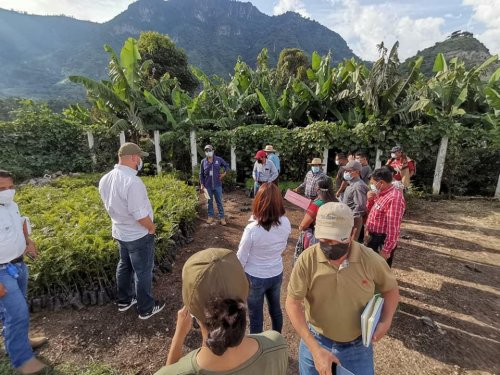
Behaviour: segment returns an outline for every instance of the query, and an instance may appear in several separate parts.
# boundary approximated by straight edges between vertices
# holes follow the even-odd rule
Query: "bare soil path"
[[[490,201],[416,201],[411,204],[404,220],[402,238],[394,263],[394,269],[399,281],[402,297],[400,307],[390,332],[375,348],[376,373],[384,374],[500,374],[500,203]],[[194,241],[186,246],[179,255],[172,273],[162,275],[155,285],[155,294],[168,302],[163,312],[147,321],[140,321],[135,312],[118,313],[115,306],[90,307],[80,311],[69,310],[35,314],[32,318],[32,330],[50,337],[50,344],[39,352],[54,364],[73,362],[77,364],[87,364],[94,361],[106,363],[119,370],[120,374],[153,374],[164,362],[175,325],[176,312],[181,306],[181,269],[186,259],[193,253],[208,247],[224,247],[236,250],[244,227],[247,223],[251,201],[240,191],[225,195],[225,208],[229,217],[227,226],[205,224],[206,209],[202,206]],[[282,297],[284,301],[298,225],[304,213],[287,204],[287,215],[294,226],[285,258],[285,278],[282,289]],[[285,316],[284,335],[290,346],[290,374],[298,374],[297,365],[298,339]],[[194,330],[188,337],[186,351],[198,347],[200,343],[200,333]]]

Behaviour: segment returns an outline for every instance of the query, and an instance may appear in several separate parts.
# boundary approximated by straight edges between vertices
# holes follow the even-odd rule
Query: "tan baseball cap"
[[[143,151],[137,144],[129,142],[122,144],[118,152],[119,157],[120,156],[133,155],[138,155],[142,157],[145,157],[149,155],[149,153]]]
[[[315,229],[315,237],[318,239],[329,239],[342,242],[346,242],[349,240],[354,223],[353,215],[351,209],[346,204],[335,202],[330,202],[321,206],[318,211],[316,218]]]
[[[215,298],[223,298],[242,299],[246,303],[249,290],[249,283],[242,266],[234,252],[228,249],[216,248],[209,248],[198,252],[191,256],[186,262],[182,271],[182,296],[184,304],[192,315],[196,317],[200,322],[205,323],[205,317],[204,309],[209,301]]]

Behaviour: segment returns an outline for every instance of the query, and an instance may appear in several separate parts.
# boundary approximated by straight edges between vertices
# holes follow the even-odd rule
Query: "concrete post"
[[[435,170],[433,184],[432,188],[434,195],[439,195],[441,186],[441,182],[444,169],[447,150],[448,141],[448,137],[443,137],[441,140],[440,147],[438,153]]]
[[[154,139],[155,151],[156,161],[157,175],[161,175],[162,171],[160,163],[162,162],[160,143],[160,135],[159,130],[155,130],[154,133]]]

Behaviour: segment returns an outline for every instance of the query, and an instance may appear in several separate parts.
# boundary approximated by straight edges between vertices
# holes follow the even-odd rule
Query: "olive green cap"
[[[235,253],[231,250],[219,248],[209,248],[198,252],[191,256],[186,262],[182,271],[182,296],[184,304],[192,315],[199,321],[205,323],[205,315],[204,310],[210,300],[217,298],[228,299],[241,299],[246,303],[249,290],[249,283],[242,266]]]
[[[138,155],[142,157],[145,157],[149,155],[149,153],[143,151],[137,144],[129,142],[122,144],[118,152],[119,157],[120,156],[133,155]]]

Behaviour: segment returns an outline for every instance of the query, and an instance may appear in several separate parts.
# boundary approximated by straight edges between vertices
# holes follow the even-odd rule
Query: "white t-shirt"
[[[19,212],[18,205],[13,202],[6,205],[0,204],[0,264],[5,264],[21,256],[24,252],[26,248],[26,240],[23,231],[24,218],[21,217]]]
[[[283,270],[282,253],[286,250],[288,238],[291,232],[291,224],[286,216],[281,216],[279,226],[272,226],[268,232],[256,222],[258,221],[253,221],[247,225],[245,229],[239,245],[237,256],[241,263],[246,273],[254,277],[261,278],[269,278],[279,275]]]
[[[151,204],[148,197],[145,185],[137,175],[137,171],[126,166],[116,164],[114,169],[101,178],[99,185],[99,191],[106,210],[112,221],[112,236],[120,241],[131,242],[143,237],[148,234],[148,230],[137,221],[148,216],[153,220],[153,212]]]

